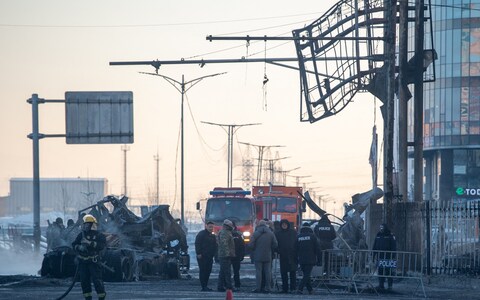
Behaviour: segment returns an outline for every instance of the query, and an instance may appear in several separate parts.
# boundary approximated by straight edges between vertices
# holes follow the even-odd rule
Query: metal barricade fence
[[[349,290],[353,288],[358,294],[358,290],[356,284],[353,279],[353,273],[355,261],[354,260],[355,256],[353,250],[343,249],[332,249],[328,250],[322,251],[319,260],[318,265],[313,268],[312,275],[312,279],[317,286],[322,285],[330,292],[329,283],[338,282],[336,283],[346,284],[346,289]]]
[[[399,251],[348,250],[335,250],[330,250],[322,251],[319,264],[312,273],[312,278],[318,282],[318,285],[322,284],[330,291],[326,282],[337,281],[346,283],[349,290],[353,289],[357,294],[368,288],[377,293],[375,286],[379,277],[383,277],[387,280],[413,279],[418,281],[417,287],[413,292],[414,295],[421,285],[424,298],[426,295],[423,280],[423,261],[420,253]]]

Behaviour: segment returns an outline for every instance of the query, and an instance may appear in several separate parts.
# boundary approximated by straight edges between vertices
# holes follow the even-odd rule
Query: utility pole
[[[414,201],[423,201],[423,90],[424,56],[424,0],[417,0],[415,3],[415,46],[415,67],[414,90],[414,159]]]
[[[156,195],[155,199],[156,203],[154,204],[159,205],[159,159],[158,151],[157,149],[157,153],[158,154],[154,155],[154,159],[156,163],[156,178],[155,182],[156,186]]]
[[[399,53],[398,60],[399,60],[398,105],[398,181],[399,201],[408,202],[408,197],[407,193],[408,187],[408,121],[408,114],[407,105],[409,98],[411,95],[408,89],[408,77],[407,73],[408,69],[408,1],[400,1],[399,4]]]
[[[248,145],[247,148],[245,152],[247,154],[243,157],[242,162],[242,185],[245,190],[251,190],[253,181],[252,177],[253,173],[253,168],[254,166],[253,161],[251,157],[250,148]]]
[[[124,172],[123,185],[123,194],[126,195],[127,195],[127,151],[131,150],[130,149],[130,147],[125,144],[121,146],[121,151],[123,151],[123,168]]]
[[[424,0],[417,0],[415,3],[415,45],[414,43],[415,53],[414,100],[414,201],[419,202],[423,201],[423,109],[423,89],[424,59]],[[426,264],[427,276],[431,276],[431,242],[430,203],[430,195],[425,202],[425,210],[426,214],[425,221],[425,240]]]
[[[275,166],[275,162],[277,162],[277,161],[289,158],[290,157],[281,157],[283,158],[266,159],[268,167],[269,175],[269,182],[272,182],[270,183],[274,184],[276,183],[275,178],[275,171],[276,173]]]
[[[206,78],[225,74],[225,72],[208,75],[193,79],[189,81],[185,81],[183,74],[182,77],[181,82],[167,76],[156,73],[140,72],[141,74],[145,74],[154,76],[158,76],[164,79],[174,87],[178,91],[181,93],[181,221],[183,225],[185,223],[184,210],[185,200],[184,185],[184,97],[185,93],[202,80]],[[123,63],[115,63],[118,65],[127,65],[136,64],[138,63],[125,62]],[[185,86],[190,85],[187,87]]]
[[[291,176],[295,178],[295,182],[296,186],[300,186],[300,179],[303,178],[307,178],[312,176],[310,175],[307,175],[303,176]]]
[[[44,137],[39,132],[39,117],[38,104],[44,103],[43,99],[39,99],[38,94],[32,94],[31,98],[26,101],[32,105],[32,133],[27,136],[32,139],[33,151],[33,216],[34,225],[33,229],[34,241],[34,250],[36,254],[40,253],[40,238],[41,234],[40,223],[40,184],[39,161],[39,140]]]
[[[210,122],[206,122],[202,121],[202,123],[219,126],[226,132],[227,132],[228,138],[227,161],[228,159],[227,168],[227,187],[232,187],[233,175],[233,136],[238,129],[245,126],[259,125],[262,123],[239,124],[241,125],[229,124],[222,124]],[[224,127],[228,127],[227,131]],[[237,127],[237,129],[234,128]]]
[[[296,168],[288,170],[280,170],[276,172],[279,172],[281,175],[282,181],[282,185],[286,186],[287,184],[287,179],[288,173],[289,173],[296,170],[300,169],[300,167],[296,167]]]
[[[386,39],[384,46],[386,73],[386,112],[384,118],[384,143],[385,147],[384,156],[384,189],[385,193],[384,197],[383,214],[383,222],[388,224],[391,228],[392,223],[393,199],[393,157],[394,113],[395,72],[396,32],[396,17],[397,13],[396,6],[396,0],[385,0],[385,18],[387,21],[384,35]]]
[[[256,145],[248,143],[238,142],[241,144],[247,145],[250,146],[257,147],[258,153],[258,158],[257,173],[256,184],[257,186],[261,185],[261,181],[262,167],[264,151],[271,148],[276,147],[283,147],[285,146],[275,145],[266,146],[264,145]]]

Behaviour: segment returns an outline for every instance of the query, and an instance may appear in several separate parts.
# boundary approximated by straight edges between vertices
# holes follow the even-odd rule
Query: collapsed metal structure
[[[294,41],[296,49],[300,72],[301,104],[301,121],[308,121],[312,123],[340,112],[352,101],[356,93],[365,91],[375,75],[380,72],[385,60],[383,53],[384,30],[387,22],[384,16],[385,10],[385,0],[363,1],[343,0],[338,2],[333,6],[320,18],[301,29],[293,30]]]
[[[166,278],[178,278],[189,270],[190,259],[187,252],[188,246],[184,230],[170,214],[168,205],[160,205],[142,217],[137,216],[125,206],[128,199],[125,195],[120,198],[110,195],[93,205],[79,211],[79,221],[83,212],[95,216],[98,222],[98,230],[102,231],[107,237],[107,246],[103,254],[100,263],[104,268],[104,280],[109,281],[123,281],[140,280],[150,276],[160,276]],[[64,241],[63,246],[58,247],[45,254],[40,275],[60,278],[74,276],[76,267],[74,262],[75,254],[68,242]]]
[[[338,217],[328,213],[319,207],[311,197],[308,191],[303,195],[303,198],[310,209],[321,217],[325,215],[332,216],[337,219],[331,222],[339,226],[337,230],[337,238],[333,241],[335,249],[362,250],[368,249],[367,239],[365,235],[364,222],[362,215],[369,206],[369,205],[382,197],[384,193],[380,188],[377,187],[373,189],[362,193],[358,193],[352,196],[352,204],[345,206],[345,214],[341,219]]]

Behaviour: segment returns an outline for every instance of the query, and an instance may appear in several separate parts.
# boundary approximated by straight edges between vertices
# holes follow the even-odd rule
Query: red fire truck
[[[302,222],[302,213],[304,210],[302,204],[302,198],[298,193],[303,194],[303,190],[301,187],[281,186],[269,185],[271,186],[253,186],[252,191],[254,199],[256,215],[256,219],[259,220],[266,218],[273,221],[279,221],[282,219],[286,219],[294,225],[296,230]]]
[[[216,187],[213,191],[210,191],[210,197],[207,199],[205,211],[205,223],[210,221],[214,223],[214,233],[216,234],[222,227],[223,222],[226,218],[232,221],[236,224],[238,230],[242,233],[246,243],[250,242],[250,238],[253,233],[255,226],[255,208],[253,198],[248,196],[250,192],[237,187],[227,188]],[[197,203],[197,209],[200,209],[200,203]]]

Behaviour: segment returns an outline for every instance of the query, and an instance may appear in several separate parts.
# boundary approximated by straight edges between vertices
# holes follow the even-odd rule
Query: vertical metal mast
[[[386,73],[387,78],[386,81],[387,92],[386,97],[386,113],[384,119],[384,143],[385,147],[384,156],[384,189],[385,193],[384,197],[383,218],[384,222],[391,226],[392,218],[393,186],[393,144],[394,122],[394,102],[395,80],[395,54],[396,20],[396,0],[385,0],[385,17],[388,21],[385,27],[385,34],[386,40],[384,46]]]
[[[145,74],[149,75],[158,76],[164,79],[173,86],[175,87],[175,89],[181,93],[181,220],[182,224],[185,222],[184,213],[185,196],[184,189],[184,127],[184,96],[187,91],[202,80],[206,78],[221,75],[226,73],[217,73],[196,78],[185,82],[183,73],[181,82],[167,76],[156,73],[140,72],[141,74]],[[186,87],[187,85],[191,85],[187,88]]]
[[[125,153],[131,149],[126,145],[122,145],[121,150],[121,151],[125,152],[123,154],[123,168],[124,172],[123,181],[123,194],[126,195],[127,195],[127,153]]]
[[[236,131],[240,128],[245,126],[260,125],[261,123],[242,124],[238,125],[234,124],[222,124],[210,122],[206,122],[202,121],[202,123],[219,126],[227,132],[228,137],[227,138],[228,143],[227,150],[227,162],[228,160],[227,167],[227,187],[232,187],[233,181],[233,137]],[[224,127],[228,127],[227,131]]]

